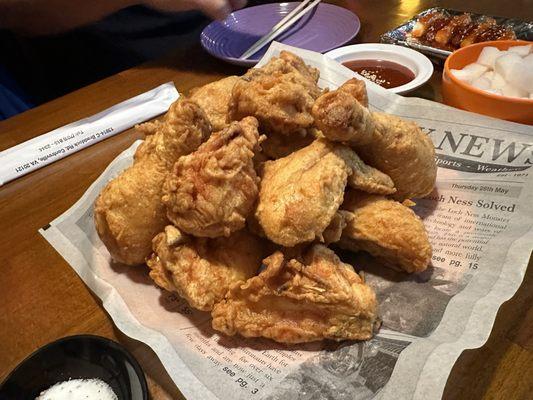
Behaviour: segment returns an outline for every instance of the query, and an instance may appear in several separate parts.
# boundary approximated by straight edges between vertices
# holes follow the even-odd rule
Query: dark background
[[[199,12],[193,11],[170,14],[166,14],[141,6],[137,6],[124,9],[98,22],[62,34],[36,37],[26,37],[4,30],[0,30],[0,85],[20,99],[15,101],[9,111],[0,114],[0,119],[51,100],[109,76],[142,63],[159,58],[172,51],[189,48],[193,42],[199,42],[201,30],[212,21]],[[248,7],[270,1],[248,1]],[[13,101],[13,98],[3,100],[0,92],[0,101]]]

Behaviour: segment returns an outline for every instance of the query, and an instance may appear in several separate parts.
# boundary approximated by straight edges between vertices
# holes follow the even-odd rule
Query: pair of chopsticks
[[[321,0],[303,0],[300,4],[273,27],[270,32],[262,37],[241,55],[240,59],[244,60],[250,57],[267,44],[283,33],[305,15],[319,4]]]

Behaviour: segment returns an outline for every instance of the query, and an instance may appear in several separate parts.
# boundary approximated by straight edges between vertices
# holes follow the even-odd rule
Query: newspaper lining
[[[417,200],[415,211],[423,219],[434,249],[432,266],[422,274],[407,275],[381,267],[368,256],[343,252],[343,258],[364,271],[368,282],[378,294],[383,327],[377,337],[365,342],[322,342],[300,345],[283,345],[261,339],[253,340],[219,335],[210,327],[210,314],[193,310],[181,298],[154,287],[144,268],[132,268],[111,263],[109,254],[97,236],[92,219],[92,203],[105,183],[129,165],[138,142],[115,159],[106,170],[73,207],[40,232],[71,265],[85,282],[102,300],[105,308],[122,331],[152,347],[179,388],[188,399],[409,399],[437,399],[441,397],[449,372],[463,349],[479,347],[488,339],[498,307],[516,292],[524,276],[533,243],[533,188],[530,168],[533,164],[533,131],[530,127],[476,115],[424,100],[397,96],[369,82],[368,87],[371,108],[416,120],[435,143],[439,168],[436,189],[428,198]],[[356,74],[319,54],[274,43],[263,58],[260,65],[286,48],[321,70],[320,86],[334,88]]]

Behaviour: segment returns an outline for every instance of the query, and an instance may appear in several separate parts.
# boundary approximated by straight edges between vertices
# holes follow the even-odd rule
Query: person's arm
[[[0,29],[6,29],[28,35],[43,35],[59,33],[97,21],[119,10],[129,6],[141,4],[164,11],[173,12],[196,9],[200,10],[212,18],[224,18],[231,10],[242,7],[246,4],[246,0],[0,0]]]
[[[90,0],[86,1],[66,0],[0,0],[0,28],[11,30],[20,33],[30,35],[41,35],[59,33],[80,26],[94,22],[125,7],[139,3],[135,0]]]

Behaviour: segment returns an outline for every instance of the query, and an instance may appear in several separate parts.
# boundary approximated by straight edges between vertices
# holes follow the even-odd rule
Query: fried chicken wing
[[[350,171],[342,157],[335,153],[333,146],[323,140],[317,140],[310,145],[281,159],[264,163],[258,203],[255,215],[268,238],[278,244],[288,247],[292,247],[299,243],[308,242],[318,239],[323,240],[322,233],[330,223],[343,200],[344,192]]]
[[[346,184],[365,190],[388,194],[395,190],[391,179],[373,168],[366,166],[352,150],[346,146],[329,142],[318,138],[312,144],[281,159],[264,163],[258,203],[255,215],[269,240],[286,247],[292,247],[299,243],[309,242],[317,239],[324,242],[323,232],[330,224],[342,201]]]
[[[358,155],[367,163],[391,177],[397,190],[394,197],[401,200],[408,198],[426,196],[432,191],[435,183],[437,170],[434,147],[431,141],[421,130],[415,122],[403,120],[396,116],[370,111],[364,107],[351,95],[346,91],[340,89],[325,94],[316,101],[313,107],[313,113],[317,126],[329,140],[346,142],[356,150]]]
[[[183,232],[201,237],[210,237],[227,236],[244,227],[246,217],[252,210],[257,197],[259,179],[254,169],[253,160],[254,156],[259,150],[260,136],[257,129],[258,124],[256,118],[248,117],[239,122],[233,122],[223,130],[212,134],[208,141],[201,145],[197,151],[178,160],[168,175],[163,188],[164,193],[162,200],[166,207],[169,220]]]
[[[409,273],[424,271],[430,263],[432,252],[427,233],[421,220],[411,209],[396,201],[377,195],[372,195],[357,191],[348,191],[341,209],[351,212],[352,216],[344,229],[338,245],[343,248],[353,251],[366,251],[388,266],[401,269]]]
[[[341,155],[351,171],[351,173],[348,179],[348,186],[370,193],[389,195],[395,193],[396,191],[394,183],[390,177],[377,169],[365,164],[357,154],[351,149],[345,146],[337,146],[338,151]]]
[[[134,157],[134,163],[106,185],[95,202],[94,215],[96,230],[115,261],[130,265],[142,264],[151,252],[151,239],[161,231],[168,222],[164,207],[161,203],[162,187],[166,175],[176,160],[181,156],[193,152],[209,136],[211,128],[206,115],[197,104],[188,100],[180,99],[171,106],[162,122],[142,124],[139,129],[151,134],[138,148]]]
[[[213,131],[218,131],[223,129],[228,124],[227,120],[228,116],[228,109],[232,91],[235,84],[240,78],[236,76],[229,76],[229,77],[213,82],[192,90],[189,98],[199,104],[206,113],[212,126]]]
[[[149,275],[157,285],[168,291],[175,292],[187,300],[192,307],[205,311],[210,311],[214,304],[222,300],[230,286],[238,282],[243,282],[255,275],[261,265],[261,261],[265,255],[265,245],[262,240],[243,230],[234,233],[227,238],[218,238],[212,239],[191,237],[184,235],[174,226],[170,225],[153,239],[153,254],[147,263],[151,270]]]
[[[229,119],[238,120],[247,116],[254,116],[259,120],[261,131],[268,135],[274,133],[289,135],[297,133],[304,137],[306,130],[314,123],[310,112],[314,101],[322,91],[317,87],[318,74],[317,70],[308,66],[299,58],[288,52],[282,52],[279,57],[274,57],[263,67],[249,70],[234,86],[229,108]]]
[[[263,261],[266,268],[257,276],[233,286],[224,299],[213,307],[213,328],[228,335],[240,334],[245,337],[266,337],[282,343],[299,343],[320,340],[325,338],[336,340],[364,340],[372,337],[376,320],[376,297],[372,289],[364,283],[350,265],[342,263],[333,251],[321,245],[315,245],[304,255],[295,259],[287,259],[282,252],[276,252]]]

